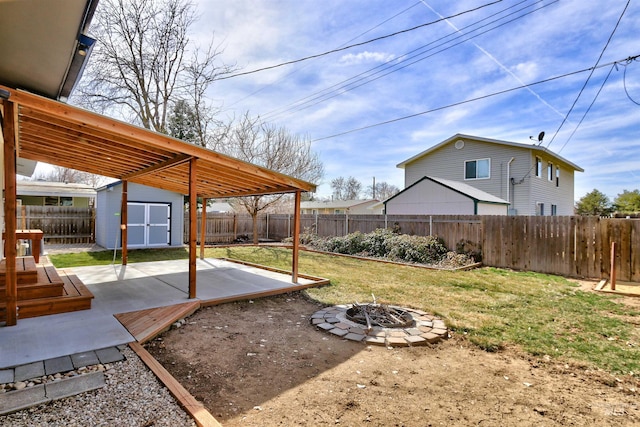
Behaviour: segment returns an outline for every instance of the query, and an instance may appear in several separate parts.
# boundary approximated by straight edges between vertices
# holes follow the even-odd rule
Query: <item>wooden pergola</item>
[[[292,273],[292,282],[298,283],[298,238],[300,230],[300,193],[314,190],[316,185],[151,131],[27,92],[1,86],[9,95],[8,99],[2,99],[0,103],[3,118],[5,203],[4,208],[6,243],[6,273],[7,325],[16,324],[17,279],[15,267],[16,249],[16,157],[43,162],[118,179],[123,181],[122,220],[123,263],[126,264],[127,250],[126,230],[127,182],[133,182],[189,195],[189,298],[196,297],[196,248],[197,236],[196,213],[198,196],[204,199],[287,193],[295,193],[294,235]],[[203,205],[203,218],[206,213],[206,201]]]

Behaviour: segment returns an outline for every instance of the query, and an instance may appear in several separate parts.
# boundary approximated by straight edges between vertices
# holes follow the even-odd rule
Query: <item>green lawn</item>
[[[300,272],[330,279],[331,285],[306,291],[313,298],[328,305],[370,301],[373,293],[378,301],[421,309],[442,317],[453,330],[467,336],[470,341],[489,351],[497,351],[506,346],[514,346],[534,356],[548,355],[555,358],[582,363],[617,373],[640,372],[640,333],[636,326],[640,321],[640,313],[615,302],[615,297],[580,291],[573,282],[558,276],[489,268],[455,272],[429,270],[408,266],[402,266],[308,252],[300,252]],[[291,251],[273,247],[228,247],[206,249],[206,257],[226,257],[290,270]],[[56,267],[83,265],[109,264],[113,257],[113,251],[49,256]],[[183,249],[135,250],[129,252],[129,262],[187,258],[188,252]]]

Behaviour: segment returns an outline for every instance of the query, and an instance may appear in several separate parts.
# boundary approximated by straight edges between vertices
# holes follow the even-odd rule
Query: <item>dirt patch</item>
[[[637,394],[640,384],[637,377],[614,377],[606,373],[572,365],[561,364],[544,358],[534,359],[510,349],[497,353],[486,353],[455,334],[449,340],[423,347],[391,349],[347,341],[318,330],[310,324],[309,317],[321,307],[300,293],[204,308],[189,318],[184,326],[170,331],[147,345],[147,349],[225,426],[361,426],[422,426],[455,425],[510,426],[535,425],[597,425],[630,426],[640,424],[640,407]]]

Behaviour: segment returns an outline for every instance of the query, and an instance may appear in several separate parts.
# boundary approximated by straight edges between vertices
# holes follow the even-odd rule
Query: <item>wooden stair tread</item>
[[[151,339],[170,327],[172,323],[180,319],[188,316],[192,314],[200,308],[200,301],[197,300],[168,306],[159,307],[124,313],[114,314],[114,317],[135,337],[138,342],[143,343]]]
[[[17,284],[32,283],[38,281],[37,272],[38,267],[33,257],[17,257],[16,262]],[[3,259],[0,263],[0,285],[5,285],[6,269],[6,259]]]
[[[62,291],[59,296],[53,296],[23,300],[18,301],[19,313],[19,319],[83,310],[91,308],[91,301],[94,297],[87,287],[83,284],[77,276],[73,274],[61,271],[61,275],[56,272],[54,266],[48,266],[42,270],[48,271],[47,277],[53,278],[56,277],[61,281],[55,285],[60,286]],[[4,300],[4,294],[0,294],[0,321],[4,321],[6,317],[6,303]]]

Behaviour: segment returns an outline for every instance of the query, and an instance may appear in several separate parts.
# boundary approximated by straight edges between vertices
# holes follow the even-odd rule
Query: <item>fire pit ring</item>
[[[392,347],[422,346],[448,338],[449,334],[444,321],[423,311],[395,306],[385,306],[397,313],[401,313],[404,321],[400,326],[393,327],[362,323],[352,320],[355,312],[354,305],[335,305],[319,310],[311,316],[311,323],[319,329],[341,338],[365,343],[369,345],[378,345]]]

